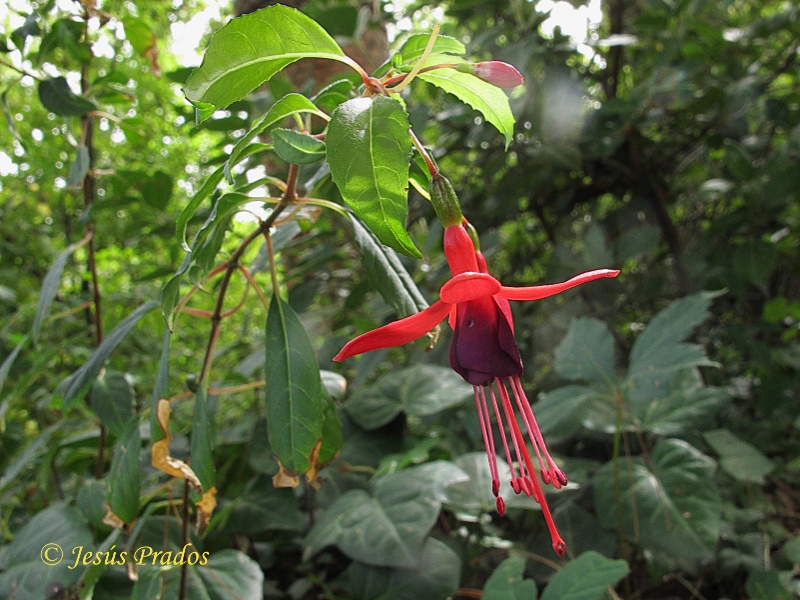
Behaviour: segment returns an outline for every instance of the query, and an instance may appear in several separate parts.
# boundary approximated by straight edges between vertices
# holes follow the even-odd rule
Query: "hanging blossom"
[[[440,289],[439,300],[421,312],[368,332],[348,342],[333,360],[340,361],[365,352],[402,345],[422,337],[447,317],[453,332],[449,356],[451,367],[472,385],[490,470],[497,511],[502,517],[506,506],[500,494],[500,483],[491,414],[494,416],[503,450],[511,472],[510,484],[515,493],[532,497],[541,507],[552,541],[554,551],[561,557],[567,548],[558,532],[539,482],[520,420],[535,454],[542,481],[558,489],[567,484],[566,474],[555,464],[548,450],[520,381],[523,370],[522,360],[514,337],[514,327],[509,300],[540,300],[593,280],[616,276],[620,271],[605,269],[586,272],[561,283],[528,287],[506,287],[489,274],[484,257],[475,247],[473,239],[462,221],[457,199],[448,181],[436,173],[432,178],[432,201],[445,225],[444,252],[453,276]]]

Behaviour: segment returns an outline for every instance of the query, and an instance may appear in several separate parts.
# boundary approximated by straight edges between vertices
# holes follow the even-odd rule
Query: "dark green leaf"
[[[569,385],[543,394],[533,406],[536,417],[541,430],[547,439],[561,439],[569,437],[577,433],[583,424],[587,405],[594,400],[603,399],[594,388],[575,385]]]
[[[350,220],[354,230],[354,238],[361,251],[362,264],[373,287],[379,291],[387,303],[392,306],[400,317],[405,317],[418,312],[427,308],[428,304],[394,250],[380,243],[378,239],[362,222],[358,217],[349,213]]]
[[[95,380],[90,393],[90,406],[102,423],[114,436],[120,436],[135,413],[134,398],[134,391],[125,374],[115,371],[105,371]]]
[[[538,594],[535,582],[529,579],[525,579],[523,574],[526,561],[524,557],[517,555],[512,555],[497,567],[484,586],[482,600],[536,600]]]
[[[63,116],[82,116],[91,111],[96,109],[96,105],[92,102],[84,98],[73,93],[64,77],[55,77],[57,78],[47,79],[40,82],[38,90],[40,100],[45,108],[54,113]]]
[[[559,571],[552,578],[542,594],[541,600],[601,600],[606,597],[606,591],[609,586],[614,586],[617,582],[628,574],[629,568],[625,560],[613,560],[593,551],[588,551],[569,562]]]
[[[496,499],[492,492],[492,478],[489,468],[486,452],[471,452],[458,457],[452,462],[467,475],[467,480],[454,482],[445,489],[444,504],[462,513],[478,515],[482,513],[490,513],[496,511]],[[515,508],[534,509],[538,507],[533,500],[523,495],[514,493],[510,484],[511,476],[509,468],[505,460],[499,457],[497,459],[498,474],[500,481],[500,495],[504,500],[507,508]]]
[[[25,42],[28,37],[41,35],[41,29],[38,23],[38,16],[35,12],[26,17],[24,24],[20,27],[11,32],[11,39],[14,44],[20,51],[24,51]]]
[[[21,472],[31,463],[38,458],[39,454],[45,451],[52,435],[64,425],[65,421],[59,421],[44,430],[33,439],[21,454],[6,467],[0,479],[0,491],[3,491],[10,483],[14,482]]]
[[[324,142],[307,134],[292,130],[286,129],[274,129],[272,132],[275,153],[283,160],[290,163],[303,164],[310,164],[316,162],[325,158],[326,152],[326,146]]]
[[[289,531],[298,532],[302,530],[304,525],[298,506],[298,502],[293,491],[285,488],[275,488],[270,477],[265,475],[259,475],[249,481],[242,493],[237,495],[233,502],[224,527],[224,534],[234,534],[253,535],[265,531]]]
[[[416,258],[422,257],[405,231],[405,219],[407,215],[409,162],[411,147],[407,114],[398,100],[382,96],[359,98],[346,101],[337,107],[332,116],[326,140],[331,174],[343,197],[356,214],[375,234],[382,243],[400,252]]]
[[[33,342],[36,343],[42,322],[46,318],[53,300],[57,294],[60,283],[63,270],[69,257],[76,249],[76,245],[71,245],[57,256],[53,264],[48,271],[43,281],[38,301],[37,310],[31,330],[31,337]]]
[[[74,562],[75,556],[71,554],[74,548],[82,547],[86,550],[94,550],[92,536],[85,520],[78,510],[63,503],[57,502],[33,517],[24,527],[17,531],[10,546],[6,548],[0,567],[0,597],[40,599],[46,598],[55,585],[65,588],[77,583],[82,573],[80,569],[68,569]],[[54,565],[46,565],[42,559],[43,551],[48,559],[54,560],[63,554],[63,560]],[[53,544],[48,550],[43,550],[46,544]]]
[[[342,446],[343,441],[342,434],[342,426],[335,403],[334,403],[326,389],[323,398],[323,413],[322,436],[322,442],[318,459],[321,466],[326,465],[337,456]]]
[[[434,538],[428,538],[422,550],[419,566],[415,568],[393,568],[372,566],[357,562],[353,563],[349,570],[349,576],[351,587],[355,600],[439,600],[453,597],[460,582],[461,562],[457,554],[442,542]],[[534,596],[525,600],[535,600]]]
[[[706,423],[725,401],[729,399],[729,393],[726,389],[718,387],[700,387],[696,389],[681,389],[666,396],[642,403],[635,403],[631,407],[637,419],[640,429],[662,435],[676,435],[695,427],[700,423]]]
[[[7,356],[0,365],[0,391],[1,393],[6,379],[16,359],[21,351],[27,343],[30,337],[26,335]],[[2,420],[4,416],[6,404],[0,404],[0,420]]]
[[[112,512],[126,523],[130,523],[137,517],[139,510],[140,472],[140,461],[141,443],[138,418],[134,416],[127,424],[115,447],[112,463],[108,478],[108,501]]]
[[[97,375],[111,354],[116,348],[127,336],[143,316],[159,304],[154,301],[150,301],[140,306],[118,324],[104,339],[82,366],[74,373],[65,379],[59,384],[58,393],[63,396],[64,410],[70,408],[76,400],[82,397],[93,383]]]
[[[215,483],[215,470],[213,456],[213,421],[205,388],[201,385],[198,389],[195,398],[191,435],[190,455],[191,459],[191,467],[199,479],[204,491],[209,490]]]
[[[721,501],[713,477],[716,466],[714,461],[684,441],[669,439],[658,442],[651,454],[652,473],[641,458],[622,459],[616,477],[613,463],[606,464],[594,477],[595,505],[601,523],[611,529],[616,528],[620,515],[627,539],[635,540],[638,532],[638,542],[647,550],[657,553],[663,558],[690,568],[701,560],[710,557],[720,533]],[[620,490],[620,497],[615,497],[615,490]]]
[[[748,600],[792,600],[797,597],[789,590],[781,579],[780,573],[776,571],[768,571],[758,570],[750,573],[746,582],[746,588]]]
[[[720,457],[720,465],[722,469],[737,480],[760,484],[764,484],[766,475],[774,470],[775,466],[764,454],[751,444],[738,438],[726,429],[718,429],[703,434],[704,439]]]
[[[304,474],[317,467],[313,460],[312,452],[322,436],[323,417],[322,387],[319,368],[314,351],[304,327],[290,306],[275,293],[270,304],[266,327],[265,391],[268,433],[270,446],[283,467],[294,474]]]
[[[472,396],[472,388],[457,374],[448,368],[430,365],[418,365],[390,372],[371,385],[355,393],[345,406],[349,416],[364,429],[375,429],[388,423],[402,412],[419,417],[435,414],[447,408],[461,403],[467,398]]]
[[[173,178],[159,169],[151,176],[143,181],[139,186],[139,190],[145,203],[158,210],[165,210],[172,196],[173,188]]]
[[[297,10],[279,5],[275,5],[231,20],[214,35],[204,56],[203,62],[190,76],[184,87],[187,98],[194,103],[210,104],[217,108],[224,108],[243,97],[288,65],[302,58],[326,58],[347,63],[345,55],[336,42],[314,21]]]
[[[554,368],[563,377],[570,380],[591,382],[607,387],[612,387],[615,379],[614,368],[614,341],[611,333],[607,326],[599,320],[588,318],[580,318],[571,320],[567,334],[557,348],[555,354]]]

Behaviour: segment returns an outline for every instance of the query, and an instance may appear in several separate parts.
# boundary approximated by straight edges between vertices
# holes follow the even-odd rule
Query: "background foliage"
[[[621,277],[544,302],[514,306],[526,382],[545,435],[572,485],[549,498],[571,553],[560,561],[551,552],[545,525],[530,503],[510,495],[505,519],[494,515],[485,455],[480,450],[480,429],[464,383],[444,366],[448,333],[427,353],[424,344],[377,352],[336,366],[330,359],[352,335],[426,306],[447,276],[431,205],[412,190],[408,240],[424,260],[406,259],[383,247],[357,217],[307,207],[273,231],[278,284],[286,299],[259,300],[251,290],[241,309],[224,318],[210,369],[208,318],[214,310],[221,279],[205,277],[231,256],[255,226],[232,217],[270,177],[287,178],[285,160],[298,160],[294,131],[265,136],[292,114],[327,113],[354,93],[346,80],[314,97],[316,72],[293,71],[197,126],[181,87],[190,72],[169,51],[172,22],[187,22],[200,8],[188,2],[165,17],[161,2],[103,2],[87,23],[83,13],[91,4],[34,3],[8,15],[0,38],[0,95],[7,126],[0,134],[0,597],[189,598],[791,598],[800,592],[800,82],[798,82],[799,7],[780,1],[609,2],[584,46],[544,27],[549,5],[454,1],[442,5],[442,32],[466,44],[469,59],[506,59],[525,74],[526,85],[510,95],[516,124],[507,149],[504,134],[438,87],[419,81],[405,98],[411,124],[456,186],[494,272],[508,286],[562,280],[581,270],[608,266],[622,270]],[[314,361],[302,367],[302,387],[326,404],[326,424],[341,422],[342,432],[323,430],[332,455],[340,437],[342,450],[312,485],[275,489],[271,478],[280,471],[267,441],[270,386],[254,385],[264,378],[265,348],[287,338],[316,350]],[[136,582],[129,563],[54,567],[42,565],[42,544],[120,552],[148,546],[177,553],[187,540],[209,554],[208,564],[184,569],[139,567]],[[308,2],[302,9],[342,40],[356,45],[401,16],[343,2]],[[300,170],[300,182],[314,196],[340,201],[330,177],[318,171],[319,148],[309,146],[299,154],[318,154]],[[151,462],[151,448],[167,448],[175,459],[190,458],[197,485],[166,477]],[[274,287],[263,248],[254,245],[238,258],[271,295]],[[177,313],[169,336],[156,300],[173,308],[194,283],[193,314]],[[216,489],[216,509],[205,526],[186,528],[184,505],[202,516],[204,493]],[[228,309],[247,293],[246,279],[231,275]],[[418,24],[431,18],[428,2],[402,9]],[[256,124],[266,145],[248,146]],[[287,359],[272,353],[270,373]],[[96,110],[87,140],[87,111]]]

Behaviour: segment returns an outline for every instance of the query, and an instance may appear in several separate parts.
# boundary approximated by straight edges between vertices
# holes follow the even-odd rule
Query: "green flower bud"
[[[459,200],[453,187],[449,180],[438,171],[431,176],[430,187],[430,192],[431,202],[438,217],[445,227],[460,224],[462,220],[462,214]]]

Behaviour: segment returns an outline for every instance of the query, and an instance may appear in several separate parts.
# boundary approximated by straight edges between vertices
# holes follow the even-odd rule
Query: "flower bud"
[[[436,213],[444,226],[460,225],[462,220],[462,214],[459,200],[452,185],[448,179],[439,172],[435,172],[431,177],[430,184],[430,199]]]
[[[500,61],[485,61],[477,63],[465,65],[459,65],[459,70],[472,73],[480,79],[497,87],[504,89],[512,89],[524,83],[524,79],[521,73],[513,66],[507,63]]]

